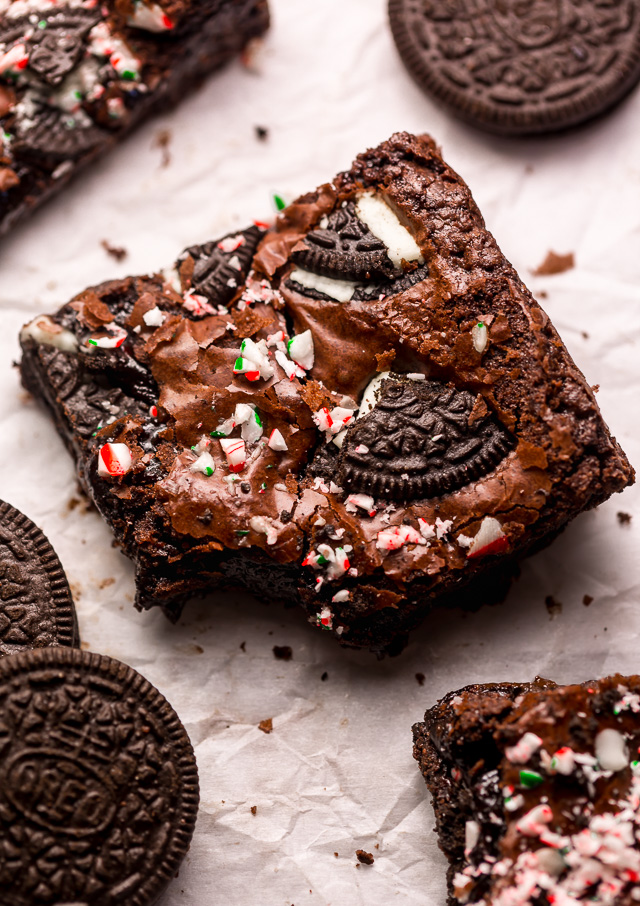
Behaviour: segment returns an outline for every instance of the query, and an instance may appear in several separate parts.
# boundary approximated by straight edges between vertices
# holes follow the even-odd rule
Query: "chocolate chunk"
[[[231,300],[243,283],[249,271],[252,259],[263,233],[260,228],[253,226],[242,231],[228,234],[220,240],[190,247],[185,250],[176,263],[179,272],[188,274],[188,286],[192,293],[205,296],[211,305],[225,305]]]
[[[174,877],[189,847],[195,824],[199,798],[197,769],[190,741],[175,712],[161,694],[137,672],[112,658],[71,649],[56,648],[25,652],[0,661],[0,708],[3,714],[0,765],[0,889],[10,894],[6,902],[43,906],[59,903],[126,903],[151,906]]]
[[[23,650],[56,646],[74,647],[79,645],[77,620],[72,597],[67,580],[59,560],[50,544],[38,527],[19,511],[5,502],[0,501],[0,655],[14,654]]]
[[[326,226],[315,229],[307,234],[304,240],[306,248],[292,252],[292,259],[296,265],[317,274],[334,278],[358,281],[363,280],[389,280],[399,275],[388,256],[385,244],[371,233],[367,225],[357,217],[354,203],[350,202],[339,208],[327,218]]]
[[[514,443],[509,434],[491,415],[468,423],[476,398],[468,391],[460,391],[436,381],[413,381],[394,376],[382,381],[374,408],[349,427],[342,448],[337,481],[343,487],[386,498],[405,500],[439,496],[450,493],[488,473],[502,460]]]
[[[636,85],[640,76],[640,18],[634,5],[623,3],[608,4],[605,11],[597,0],[533,0],[523,3],[487,0],[480,10],[473,0],[444,3],[440,0],[389,0],[389,12],[392,31],[401,59],[418,84],[462,119],[488,130],[504,134],[529,134],[558,130],[581,123],[610,109]]]

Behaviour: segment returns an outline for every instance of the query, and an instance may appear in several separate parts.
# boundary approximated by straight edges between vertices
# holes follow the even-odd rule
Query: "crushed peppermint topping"
[[[224,453],[225,453],[230,472],[234,473],[242,471],[246,463],[246,450],[245,441],[240,439],[221,438],[219,441]]]
[[[126,474],[132,468],[132,459],[130,451],[128,447],[125,443],[106,443],[98,450],[98,475],[103,478],[108,477],[118,477]]]
[[[215,472],[215,463],[210,453],[204,450],[199,456],[189,467],[191,472],[200,472],[209,478]]]
[[[383,551],[394,551],[399,549],[407,543],[421,545],[425,545],[425,540],[421,534],[414,528],[405,524],[397,526],[393,526],[378,532],[376,543],[376,548]]]
[[[157,327],[162,326],[165,320],[165,314],[157,305],[155,307],[143,313],[142,317],[144,322],[147,326]]]
[[[534,733],[528,732],[524,735],[515,746],[506,748],[505,755],[508,760],[515,764],[525,764],[531,759],[532,755],[538,751],[543,743],[542,739]]]
[[[358,493],[356,494],[350,494],[345,501],[345,507],[347,512],[354,513],[359,509],[363,510],[372,518],[376,512],[374,498],[368,495]]]
[[[486,516],[482,521],[481,525],[468,550],[467,558],[481,557],[486,555],[503,553],[508,548],[508,539],[499,521],[492,517]]]
[[[270,449],[283,452],[289,450],[284,437],[278,428],[272,430],[267,444]]]
[[[245,238],[241,233],[234,236],[227,237],[219,242],[217,244],[217,248],[224,253],[232,253],[245,244]]]
[[[267,537],[267,545],[273,545],[277,542],[278,534],[278,529],[275,524],[273,519],[265,516],[255,516],[250,519],[249,526],[255,532],[265,534]]]

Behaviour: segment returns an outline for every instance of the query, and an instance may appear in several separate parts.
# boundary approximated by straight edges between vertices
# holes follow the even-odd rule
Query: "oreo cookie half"
[[[390,375],[377,381],[375,389],[370,385],[364,396],[373,400],[373,407],[367,414],[361,414],[347,431],[342,446],[338,468],[338,483],[346,488],[384,498],[402,501],[442,496],[460,488],[494,469],[513,445],[513,438],[490,414],[470,421],[475,401],[474,394],[454,389],[434,380],[411,380],[398,375]]]
[[[79,643],[77,620],[73,601],[67,580],[57,555],[40,529],[24,515],[6,502],[0,501],[0,655],[14,654],[23,650],[59,646],[77,647]]]
[[[528,134],[558,130],[578,124],[600,114],[622,99],[640,80],[640,6],[636,3],[589,0],[482,0],[389,0],[389,14],[392,31],[401,59],[418,84],[463,119],[485,129],[503,134]]]
[[[81,906],[149,906],[156,901],[176,873],[189,846],[195,824],[199,799],[197,770],[192,747],[181,722],[164,697],[136,671],[112,658],[71,649],[56,648],[24,653],[0,661],[0,900],[9,906]]]

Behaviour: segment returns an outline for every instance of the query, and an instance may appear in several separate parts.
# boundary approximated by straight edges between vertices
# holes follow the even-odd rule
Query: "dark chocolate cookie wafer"
[[[389,0],[390,25],[403,62],[419,85],[463,119],[485,129],[503,134],[527,134],[554,131],[576,125],[604,112],[623,98],[640,80],[640,6],[628,0],[612,0],[606,4],[592,0],[455,0]]]
[[[0,655],[14,654],[23,650],[57,646],[79,646],[77,621],[73,601],[67,580],[57,555],[40,529],[23,514],[5,502],[0,501]]]
[[[0,665],[0,901],[7,906],[81,906],[149,906],[156,901],[176,873],[189,846],[195,824],[199,799],[197,769],[190,741],[175,712],[158,690],[131,668],[112,658],[71,649],[52,648],[4,659]]]

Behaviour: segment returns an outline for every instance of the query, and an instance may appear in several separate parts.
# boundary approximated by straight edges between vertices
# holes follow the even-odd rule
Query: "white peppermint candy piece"
[[[218,249],[225,253],[230,253],[235,251],[243,245],[245,244],[245,239],[242,234],[238,234],[235,236],[226,238],[217,243]]]
[[[486,325],[482,322],[478,322],[471,330],[471,334],[473,345],[476,351],[481,354],[485,351],[488,343],[488,333]]]
[[[531,758],[533,754],[539,750],[543,743],[542,739],[534,733],[526,732],[516,745],[505,749],[506,758],[514,764],[526,764]]]
[[[492,517],[486,516],[483,520],[477,533],[468,549],[467,558],[471,558],[483,556],[491,554],[498,554],[504,552],[508,546],[508,539],[503,530],[502,526],[498,520]]]
[[[103,478],[110,477],[116,477],[124,475],[131,469],[132,463],[132,459],[130,451],[127,445],[123,443],[106,443],[98,450],[98,475]]]
[[[78,349],[78,341],[74,334],[63,328],[46,315],[42,315],[37,317],[22,328],[20,338],[23,342],[28,338],[33,339],[36,343],[53,347],[68,353],[76,353]]]
[[[310,329],[301,334],[297,335],[290,339],[287,345],[290,358],[298,365],[307,371],[313,368],[315,357],[313,337]]]
[[[275,451],[283,452],[289,450],[284,437],[278,428],[272,430],[267,444],[269,448]]]
[[[242,471],[246,463],[246,452],[245,441],[240,439],[222,438],[219,441],[226,456],[228,465],[231,472],[237,472]]]
[[[127,19],[127,24],[136,28],[154,33],[158,33],[170,30],[174,27],[174,24],[161,7],[156,4],[147,4],[138,0],[134,0],[134,7],[133,12]]]
[[[189,467],[191,472],[200,472],[206,476],[209,477],[215,472],[215,463],[210,453],[205,451],[201,453],[199,457]]]
[[[343,589],[334,594],[332,598],[332,602],[339,603],[343,603],[349,600],[350,594],[348,590]]]
[[[165,320],[165,314],[157,305],[155,307],[143,313],[142,317],[144,322],[148,326],[157,327],[162,325]]]
[[[255,516],[250,519],[249,525],[251,529],[257,533],[261,533],[267,535],[267,545],[272,545],[277,542],[278,534],[278,530],[271,518],[264,516]]]
[[[350,494],[346,500],[346,508],[348,512],[356,512],[356,507],[367,512],[369,516],[373,516],[376,512],[374,498],[368,495],[358,493],[356,494]]]
[[[377,537],[376,546],[379,550],[390,551],[394,551],[409,543],[424,545],[425,541],[422,535],[415,529],[410,526],[404,525],[395,526],[379,531]]]
[[[620,732],[614,729],[604,729],[596,736],[595,743],[595,754],[600,768],[604,771],[609,771],[616,772],[624,770],[629,764],[629,755],[625,739]]]

